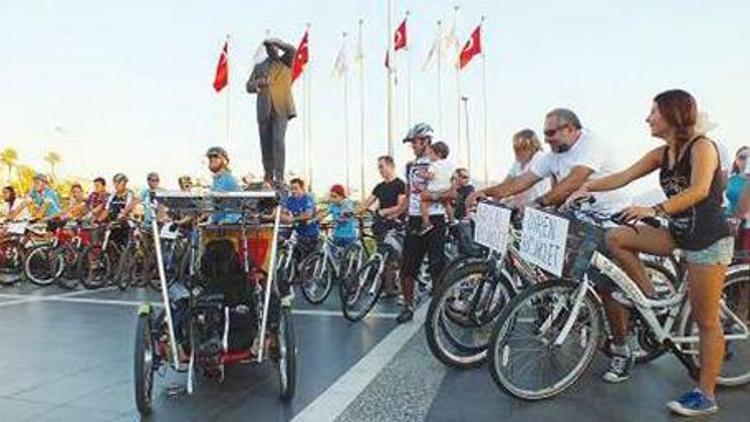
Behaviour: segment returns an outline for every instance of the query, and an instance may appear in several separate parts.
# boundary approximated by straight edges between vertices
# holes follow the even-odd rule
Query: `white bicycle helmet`
[[[431,125],[427,123],[421,122],[414,125],[409,131],[404,139],[403,138],[403,143],[407,143],[418,137],[426,137],[432,139],[434,135],[434,131]]]

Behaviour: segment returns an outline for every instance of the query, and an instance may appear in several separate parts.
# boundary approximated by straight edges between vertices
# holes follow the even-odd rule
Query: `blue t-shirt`
[[[319,227],[317,221],[315,220],[316,208],[315,201],[308,195],[306,194],[301,197],[296,197],[293,195],[288,196],[283,205],[294,217],[300,216],[302,214],[308,212],[312,212],[313,219],[305,223],[300,222],[295,225],[295,230],[300,237],[318,238],[319,234]]]
[[[746,177],[744,175],[736,174],[729,178],[727,185],[725,194],[728,202],[726,210],[726,216],[732,216],[735,214],[737,206],[743,190],[747,181]]]
[[[43,217],[46,218],[54,216],[61,212],[60,201],[59,197],[55,191],[48,187],[45,187],[44,191],[40,194],[37,190],[32,190],[30,194],[31,199],[35,206],[39,208],[43,207],[45,202],[50,203]]]
[[[331,204],[329,207],[329,211],[333,218],[336,224],[333,235],[336,239],[353,239],[357,237],[357,230],[353,214],[355,209],[353,202],[348,199],[344,199],[341,204]]]
[[[224,170],[219,173],[214,175],[211,190],[213,192],[236,192],[241,190],[237,180],[228,170]],[[237,213],[233,213],[218,211],[212,217],[212,222],[215,224],[230,224],[239,222],[241,215]]]

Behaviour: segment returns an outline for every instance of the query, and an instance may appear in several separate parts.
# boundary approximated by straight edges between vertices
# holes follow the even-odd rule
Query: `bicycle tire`
[[[479,366],[485,361],[490,329],[501,311],[503,304],[510,300],[515,294],[511,284],[501,275],[488,279],[492,263],[481,261],[454,267],[453,271],[445,275],[443,282],[434,295],[428,308],[425,325],[425,332],[428,346],[433,356],[447,366],[460,369],[466,369]],[[448,312],[456,298],[456,289],[469,288],[466,284],[467,280],[472,283],[481,285],[472,286],[471,298],[464,302],[470,302],[468,307],[458,312],[464,314],[464,321],[456,321],[456,316]],[[489,301],[484,299],[484,305],[490,305],[491,300],[499,293],[502,297],[502,302],[489,311],[480,316],[485,323],[477,324],[473,317],[480,311],[475,308],[479,305],[476,290],[481,287],[480,297],[488,286],[492,296]],[[466,339],[471,337],[478,338],[478,342],[471,344]],[[455,333],[456,329],[464,332]],[[453,298],[452,304],[447,302]]]
[[[587,317],[590,324],[572,328],[566,339],[566,343],[561,346],[551,347],[557,336],[557,332],[567,321],[567,317],[554,319],[547,328],[544,319],[539,326],[529,325],[529,321],[536,323],[535,318],[544,318],[546,314],[543,309],[536,306],[547,304],[544,294],[558,294],[557,299],[551,298],[556,306],[565,307],[580,285],[569,280],[555,279],[534,286],[521,292],[504,308],[494,329],[488,350],[488,360],[490,373],[496,385],[509,394],[524,400],[534,401],[553,397],[565,391],[583,375],[593,359],[603,333],[603,317],[599,300],[590,292],[585,292],[578,318]],[[505,370],[515,369],[515,363],[509,355],[512,351],[508,341],[509,330],[515,329],[517,323],[522,323],[531,329],[531,334],[517,339],[527,338],[538,340],[542,347],[541,352],[566,348],[575,349],[577,345],[574,336],[578,334],[583,344],[581,356],[570,371],[548,385],[544,385],[537,388],[524,386],[517,382],[511,380]],[[521,354],[519,369],[536,370],[548,378],[552,366],[558,365],[557,359],[549,354],[535,361],[531,359],[531,351],[524,348],[512,350]],[[535,333],[541,326],[549,329],[548,338]],[[525,310],[527,304],[534,307],[520,319],[518,314]],[[542,375],[532,376],[528,379],[541,379]]]
[[[308,302],[314,305],[320,304],[326,300],[332,289],[333,269],[325,259],[325,255],[321,252],[314,252],[306,257],[300,265],[300,272],[301,288],[303,295]]]
[[[381,258],[374,258],[362,267],[354,279],[340,283],[339,288],[343,316],[350,321],[355,322],[360,320],[367,315],[377,302],[382,290],[382,275],[379,271]],[[363,298],[361,309],[357,311],[354,305],[358,303],[360,298]],[[363,277],[366,279],[362,282]],[[355,296],[351,297],[353,293]]]
[[[55,247],[51,244],[43,244],[34,247],[27,253],[23,262],[23,269],[25,277],[32,283],[41,287],[45,287],[54,284],[56,278],[63,270],[63,264],[60,259],[54,252]]]

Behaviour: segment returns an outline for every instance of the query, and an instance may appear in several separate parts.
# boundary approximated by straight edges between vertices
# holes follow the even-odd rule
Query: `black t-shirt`
[[[469,195],[475,191],[475,188],[471,185],[468,185],[457,188],[457,197],[455,203],[455,218],[459,220],[464,218],[466,215],[466,200]]]
[[[388,183],[384,181],[380,183],[373,189],[372,193],[379,201],[380,205],[380,209],[384,209],[393,207],[397,205],[399,195],[406,195],[406,185],[400,178],[396,178]]]

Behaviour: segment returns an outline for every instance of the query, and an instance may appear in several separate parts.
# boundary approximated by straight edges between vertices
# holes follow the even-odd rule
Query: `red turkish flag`
[[[308,40],[308,32],[306,31],[297,49],[295,59],[292,68],[292,79],[293,83],[304,71],[304,66],[308,63],[309,59]]]
[[[481,24],[473,32],[471,36],[464,46],[460,54],[459,59],[459,69],[463,69],[472,59],[475,56],[482,52],[481,41]]]
[[[213,85],[214,88],[217,93],[221,91],[228,83],[229,72],[228,61],[228,41],[225,41],[222,50],[217,66],[214,80]]]
[[[407,18],[405,18],[397,28],[394,34],[394,52],[407,47]],[[390,63],[388,51],[386,51],[385,64],[386,68],[390,67]]]

